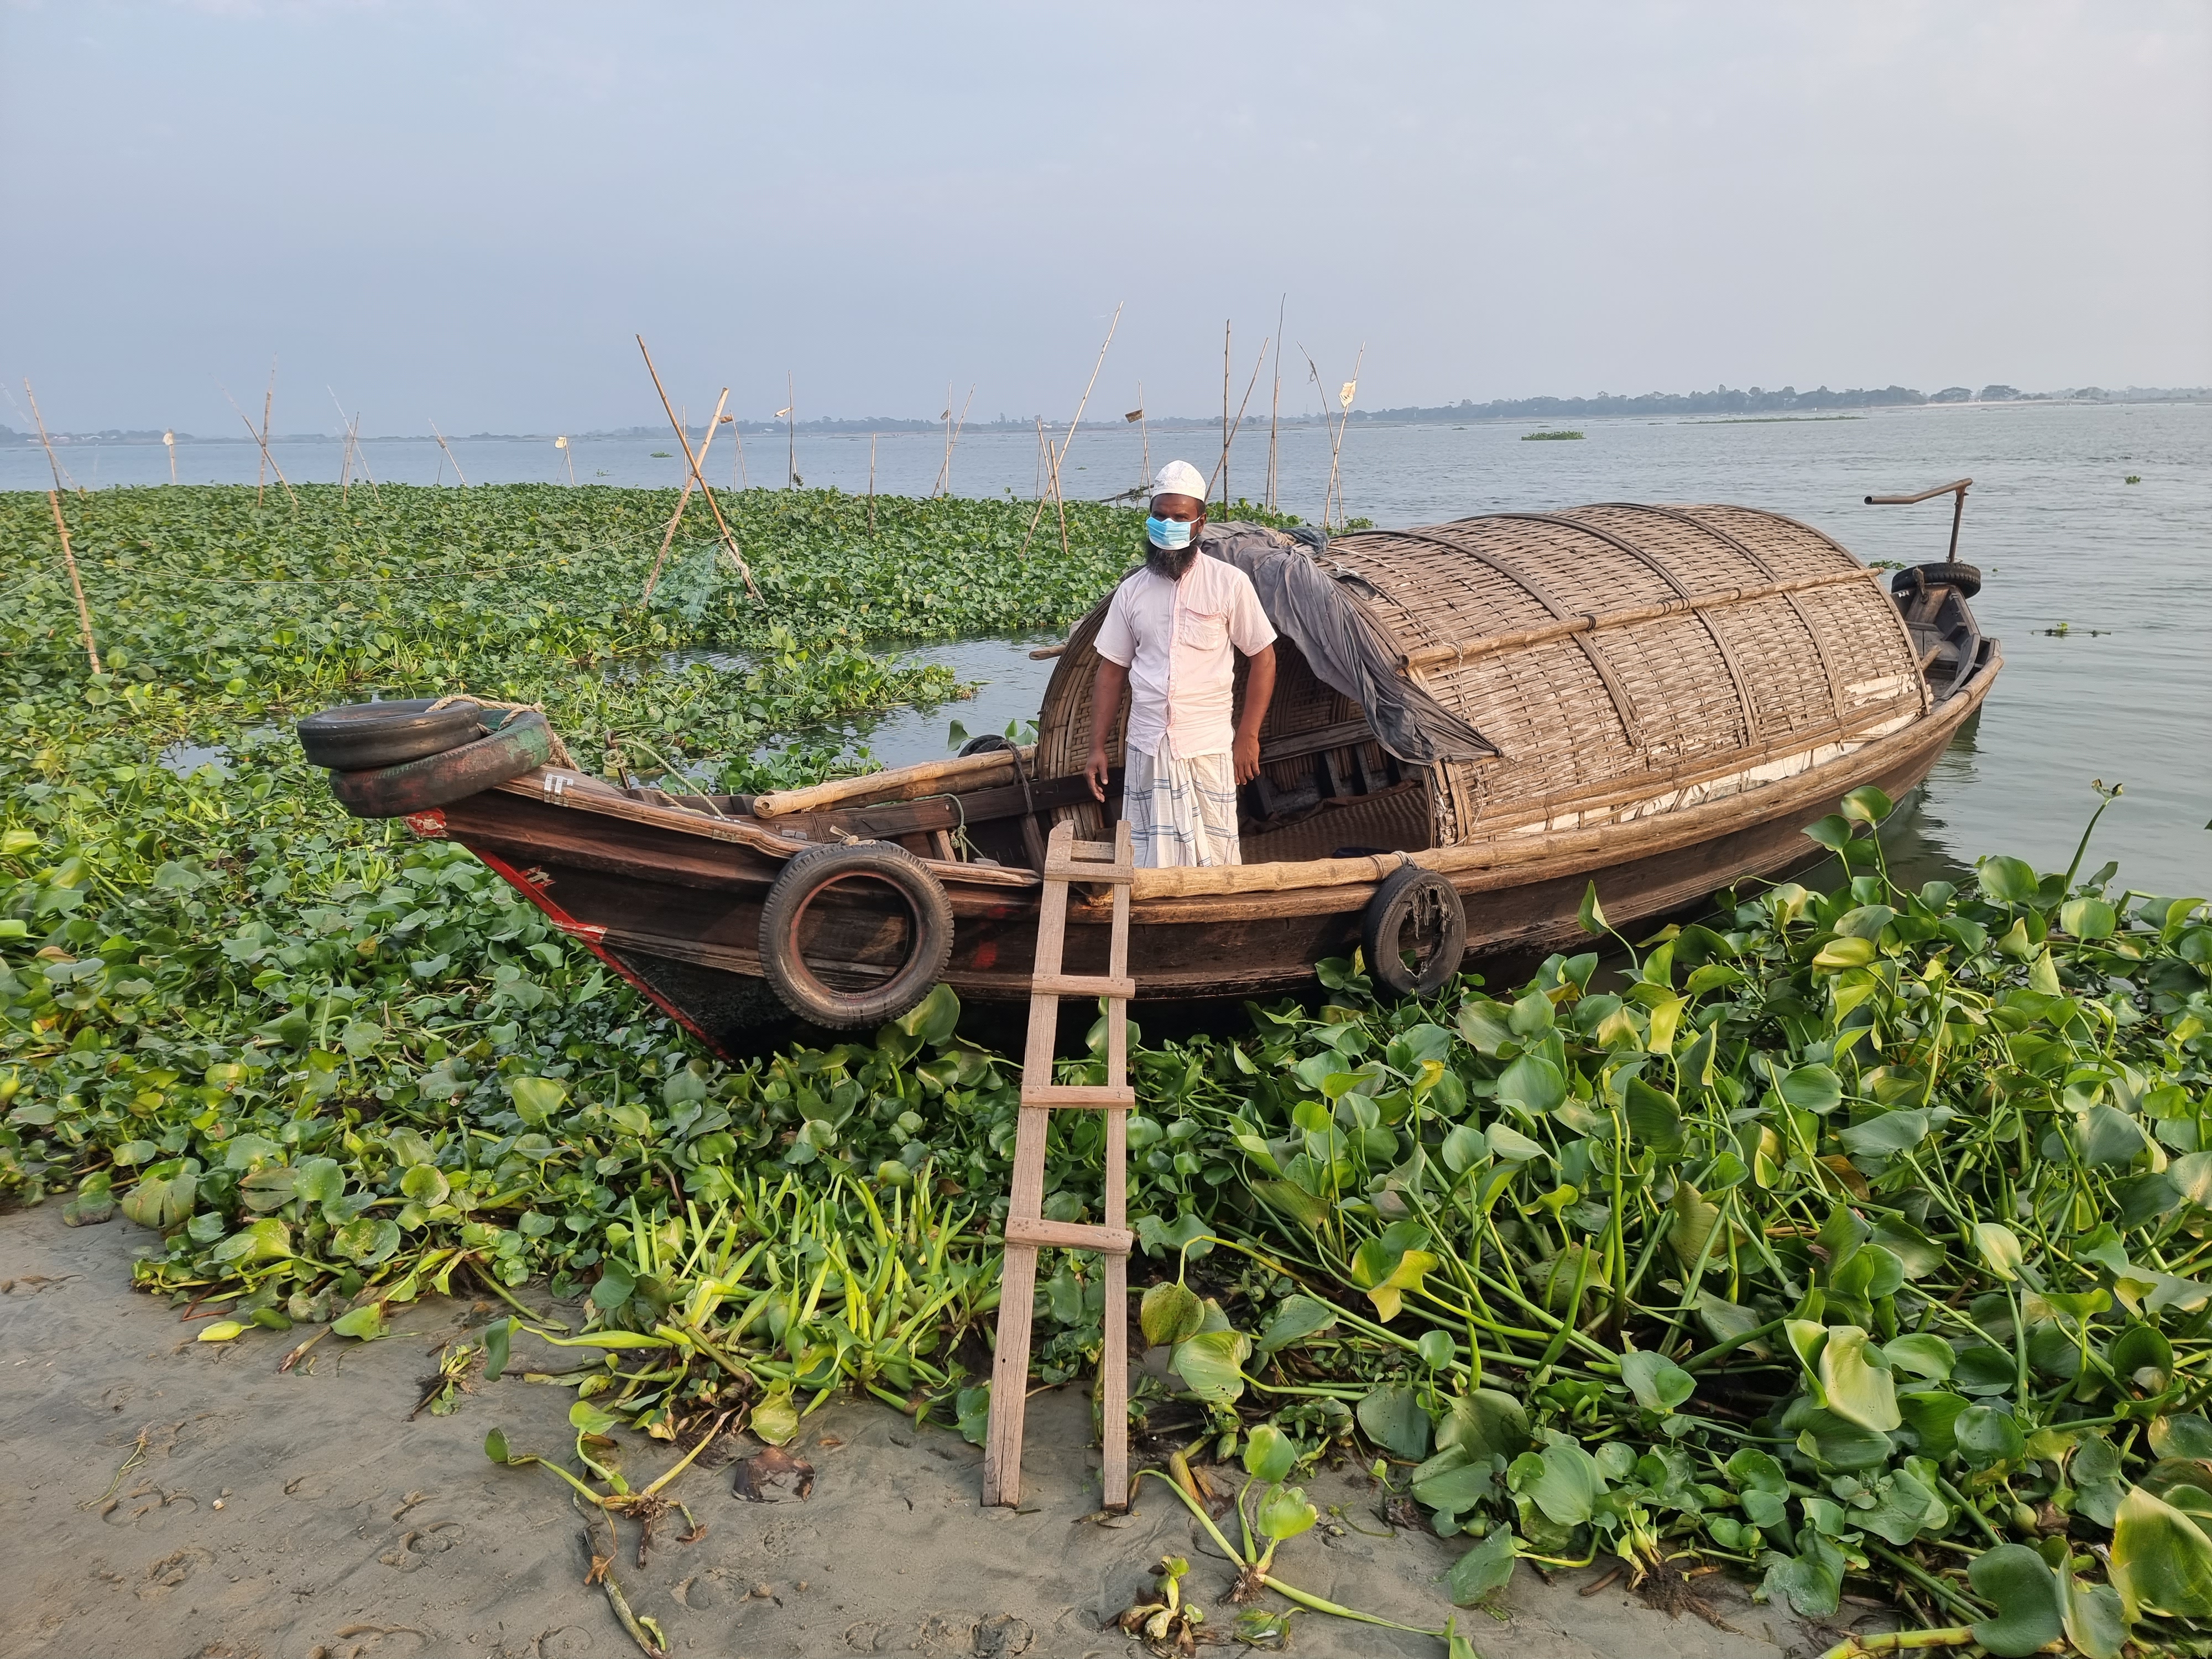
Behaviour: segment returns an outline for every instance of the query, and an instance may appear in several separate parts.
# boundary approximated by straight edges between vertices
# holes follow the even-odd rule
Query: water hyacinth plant
[[[1132,1043],[1131,1195],[1145,1337],[1170,1352],[1172,1383],[1139,1386],[1132,1407],[1169,1469],[1240,1462],[1238,1588],[1327,1615],[1352,1612],[1297,1590],[1305,1469],[1356,1455],[1463,1552],[1448,1584],[1462,1606],[1496,1594],[1516,1565],[1616,1562],[1662,1605],[1694,1606],[1692,1572],[1723,1566],[1811,1616],[1832,1615],[1848,1588],[1890,1599],[1929,1645],[2202,1648],[2212,1638],[2211,1139],[2204,1131],[2212,931],[2205,903],[1993,856],[1957,882],[1894,883],[1874,834],[1891,804],[1869,789],[1809,830],[1832,875],[1723,896],[1711,916],[1644,940],[1613,934],[1595,889],[1583,909],[1592,945],[1510,988],[1464,978],[1430,1000],[1382,1005],[1357,959],[1321,964],[1325,994],[1190,1040]],[[780,734],[945,688],[871,652],[887,636],[1064,624],[1123,568],[1127,520],[1100,513],[1073,559],[1013,560],[1023,512],[963,501],[876,504],[890,555],[870,552],[860,503],[810,491],[733,497],[765,608],[724,589],[638,609],[668,492],[384,490],[384,505],[306,488],[299,516],[238,491],[120,492],[67,502],[104,659],[89,672],[64,579],[26,564],[0,648],[10,741],[0,760],[0,1193],[91,1225],[120,1216],[161,1237],[136,1272],[218,1340],[374,1341],[411,1297],[468,1287],[507,1308],[451,1371],[497,1379],[523,1329],[573,1357],[578,1440],[555,1457],[607,1524],[648,1525],[690,1454],[740,1425],[775,1445],[842,1389],[981,1438],[1018,1071],[960,1036],[950,991],[866,1038],[727,1066],[703,1054],[462,849],[340,816],[285,724],[331,702],[453,689],[545,703],[586,766],[711,769],[743,785],[820,776],[831,755],[775,746]],[[1097,1257],[1059,1251],[1040,1267],[1035,1363],[1047,1382],[1093,1377],[1108,1317]],[[1103,1124],[1070,1113],[1052,1132],[1044,1214],[1078,1222],[1101,1213]],[[0,497],[12,545],[34,546],[44,498]],[[660,1442],[646,1492],[626,1487],[611,1447]],[[752,654],[724,671],[671,655],[706,640]],[[1103,1028],[1063,1079],[1103,1076]]]

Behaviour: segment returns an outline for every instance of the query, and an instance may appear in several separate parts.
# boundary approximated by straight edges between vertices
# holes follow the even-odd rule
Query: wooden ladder
[[[1127,1258],[1134,1240],[1126,1219],[1126,1129],[1135,1095],[1127,1079],[1127,1004],[1136,988],[1127,972],[1127,942],[1133,853],[1127,822],[1116,825],[1113,842],[1076,841],[1070,823],[1054,826],[1046,848],[1004,1257],[982,1498],[987,1505],[1014,1505],[1018,1501],[1037,1257],[1041,1246],[1095,1250],[1104,1254],[1103,1404],[1103,1503],[1105,1509],[1126,1509],[1128,1486],[1127,1310]],[[1050,1111],[1069,1108],[1106,1111],[1103,1226],[1048,1221],[1041,1216]],[[1052,1079],[1060,997],[1107,998],[1107,1082],[1103,1085],[1057,1085]],[[1106,976],[1070,975],[1062,972],[1069,886],[1071,881],[1114,885],[1109,966]]]

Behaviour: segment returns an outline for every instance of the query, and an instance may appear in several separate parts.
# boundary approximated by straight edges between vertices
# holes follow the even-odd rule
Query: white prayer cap
[[[1192,464],[1176,459],[1164,465],[1156,475],[1152,486],[1152,495],[1173,495],[1186,496],[1202,502],[1206,500],[1207,490],[1206,482]]]

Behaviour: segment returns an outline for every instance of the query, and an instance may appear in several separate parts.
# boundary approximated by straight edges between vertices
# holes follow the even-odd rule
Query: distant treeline
[[[2114,391],[2094,386],[2032,393],[1998,383],[1978,389],[1953,386],[1931,393],[1901,386],[1832,390],[1825,386],[1801,392],[1796,387],[1732,389],[1722,385],[1709,392],[1567,398],[1543,397],[1437,406],[1352,411],[1352,421],[1378,423],[1480,420],[1548,420],[1562,417],[1682,416],[1780,414],[1982,402],[2048,401],[2129,402],[2212,400],[2212,388],[2131,388]]]
[[[2212,401],[2212,387],[2084,387],[2029,393],[2007,385],[1990,384],[1978,390],[1958,385],[1931,392],[1895,385],[1876,389],[1732,389],[1721,385],[1710,392],[1564,398],[1545,397],[1351,411],[1350,419],[1364,424],[1650,416],[1750,416],[1960,404],[2031,401],[2119,403]],[[797,429],[814,435],[943,431],[944,422],[915,419],[822,417],[798,422]],[[112,429],[51,434],[59,443],[159,443],[161,431]],[[615,441],[659,440],[666,434],[660,426],[635,426],[577,433],[578,439]],[[1216,416],[1154,416],[1151,424],[1164,428],[1218,428]],[[969,431],[1034,430],[1037,419],[969,422]],[[466,434],[474,441],[550,441],[554,434]],[[781,422],[738,421],[734,429],[750,435],[782,432]],[[279,434],[271,442],[340,442],[337,434]],[[38,441],[37,435],[0,424],[0,444]],[[202,439],[181,430],[173,434],[177,443],[252,441],[226,437]],[[363,441],[417,441],[419,438],[391,434]],[[1044,429],[1056,432],[1059,423],[1045,419]],[[1287,423],[1305,424],[1318,417],[1305,416]]]

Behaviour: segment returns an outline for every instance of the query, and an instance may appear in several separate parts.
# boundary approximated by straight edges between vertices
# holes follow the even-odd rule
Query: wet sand
[[[637,1654],[590,1570],[583,1513],[550,1472],[494,1466],[481,1449],[487,1430],[502,1425],[517,1451],[564,1452],[572,1390],[522,1382],[524,1370],[569,1369],[574,1356],[519,1334],[507,1376],[465,1397],[453,1415],[407,1417],[439,1346],[490,1315],[480,1303],[430,1299],[398,1311],[392,1335],[368,1346],[328,1336],[291,1375],[276,1365],[308,1329],[207,1345],[163,1303],[129,1289],[129,1261],[152,1238],[125,1220],[71,1231],[55,1204],[0,1216],[0,1507],[13,1570],[0,1603],[0,1656],[223,1656],[335,1659],[434,1655],[560,1659]],[[672,1486],[707,1530],[687,1546],[672,1513],[641,1569],[629,1522],[612,1572],[634,1612],[659,1621],[676,1656],[1138,1656],[1143,1647],[1104,1626],[1148,1588],[1161,1555],[1188,1556],[1188,1593],[1225,1635],[1232,1572],[1186,1510],[1149,1479],[1132,1516],[1100,1519],[1085,1393],[1068,1387],[1032,1400],[1020,1512],[980,1508],[981,1454],[948,1428],[921,1429],[873,1401],[836,1401],[811,1416],[792,1449],[816,1468],[811,1496],[754,1504],[733,1495],[732,1467],[688,1469]],[[1596,1569],[1543,1581],[1524,1562],[1493,1612],[1461,1610],[1460,1626],[1487,1659],[1796,1658],[1835,1640],[1714,1577],[1699,1580],[1724,1626],[1650,1610],[1616,1584],[1585,1596]],[[1284,1546],[1276,1573],[1306,1590],[1408,1625],[1438,1627],[1452,1612],[1442,1578],[1464,1545],[1385,1526],[1373,1486],[1349,1469],[1308,1482],[1324,1526]],[[1289,1650],[1312,1656],[1437,1656],[1437,1639],[1300,1613]],[[627,1474],[640,1486],[673,1460],[667,1449],[624,1433]]]

